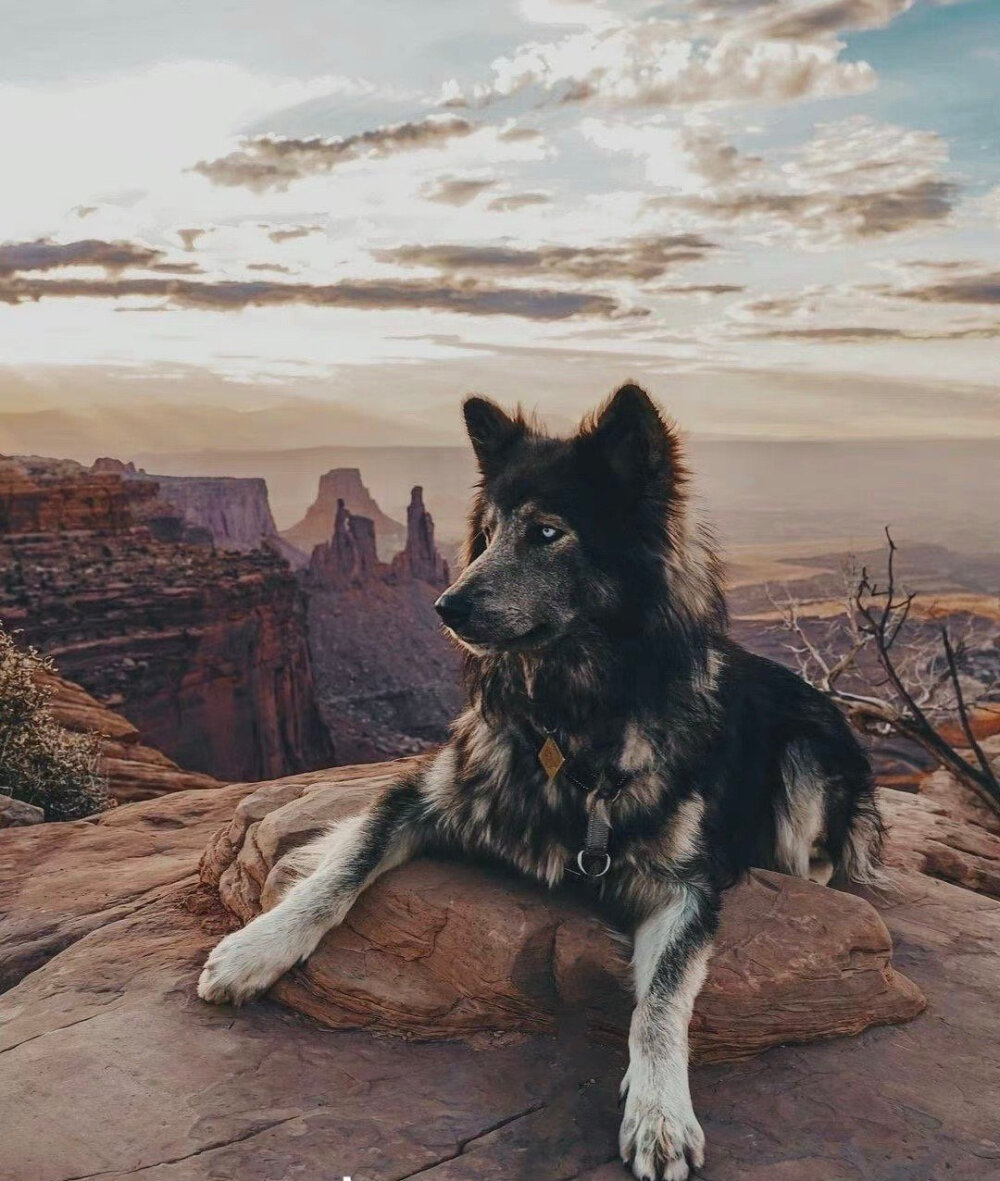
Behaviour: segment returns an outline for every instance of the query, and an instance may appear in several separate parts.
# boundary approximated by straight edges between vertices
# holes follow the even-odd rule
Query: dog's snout
[[[465,594],[454,592],[444,592],[433,605],[445,625],[453,629],[458,629],[469,620],[472,612],[472,602]]]

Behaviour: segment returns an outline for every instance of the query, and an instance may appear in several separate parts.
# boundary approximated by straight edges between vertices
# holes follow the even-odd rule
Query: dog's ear
[[[526,431],[522,417],[511,418],[492,400],[478,396],[467,398],[463,404],[463,413],[467,429],[481,472],[488,476],[501,467],[512,446],[521,439]]]
[[[657,478],[670,478],[676,455],[677,441],[670,426],[664,421],[652,400],[641,388],[633,384],[625,384],[596,413],[589,427],[585,429],[582,436],[588,448],[597,453],[604,463],[625,486],[642,487]]]

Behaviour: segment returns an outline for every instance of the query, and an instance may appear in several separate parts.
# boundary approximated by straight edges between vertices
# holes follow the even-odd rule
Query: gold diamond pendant
[[[550,781],[554,779],[565,762],[565,757],[558,744],[550,734],[546,739],[539,751],[537,756]]]

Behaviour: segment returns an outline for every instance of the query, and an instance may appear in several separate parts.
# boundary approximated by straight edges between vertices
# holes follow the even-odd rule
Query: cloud
[[[857,30],[883,28],[899,15],[911,8],[915,0],[822,0],[818,3],[808,0],[804,3],[773,3],[764,7],[761,31],[764,35],[781,39],[813,39],[827,35],[835,35],[844,30]]]
[[[441,272],[468,275],[543,276],[580,280],[653,280],[686,263],[701,261],[716,249],[716,244],[696,233],[640,237],[602,246],[545,245],[534,247],[453,244],[409,245],[374,251],[379,261],[405,266],[431,267]]]
[[[496,178],[476,178],[442,177],[423,186],[419,192],[425,199],[454,206],[464,206],[498,184]]]
[[[379,310],[412,309],[443,311],[475,316],[508,316],[537,321],[560,321],[580,317],[616,318],[647,315],[645,308],[624,308],[618,301],[602,294],[538,288],[502,287],[471,282],[374,280],[343,281],[328,285],[258,281],[194,281],[186,279],[138,278],[95,280],[25,278],[16,276],[0,279],[0,303],[16,304],[53,298],[106,299],[137,298],[163,298],[176,307],[229,312],[245,308],[298,305]]]
[[[746,288],[742,285],[729,283],[706,283],[700,284],[692,283],[690,284],[676,284],[668,286],[662,286],[650,289],[650,294],[673,296],[677,295],[718,296],[743,292]]]
[[[697,224],[709,226],[721,223],[760,223],[766,232],[786,231],[805,245],[821,246],[876,238],[946,222],[955,206],[959,187],[940,170],[948,157],[945,144],[934,132],[913,130],[858,117],[819,127],[815,136],[777,168],[713,142],[706,133],[678,134],[673,142],[685,154],[686,170],[678,169],[672,186],[680,191],[647,199],[649,209],[693,215]],[[626,137],[616,140],[612,129],[602,129],[597,137],[618,150],[635,150]],[[661,179],[665,185],[672,179],[667,173]]]
[[[238,149],[218,159],[200,161],[190,170],[208,178],[213,184],[231,187],[244,187],[259,193],[274,189],[284,192],[292,182],[314,174],[325,173],[346,162],[364,158],[382,158],[408,151],[445,146],[451,140],[470,135],[478,128],[466,119],[452,115],[432,115],[424,119],[383,126],[341,138],[291,138],[267,135],[244,139]]]
[[[318,225],[292,225],[279,227],[269,230],[268,236],[271,241],[277,244],[305,237],[309,235],[323,232],[323,227]]]
[[[603,150],[630,154],[644,161],[646,176],[653,184],[686,192],[700,193],[756,179],[766,173],[762,158],[744,154],[723,139],[717,131],[688,126],[670,126],[656,119],[643,123],[609,122],[590,117],[581,122],[580,131],[586,140]]]
[[[746,29],[743,36],[695,22],[687,26],[675,19],[646,18],[571,33],[556,41],[527,43],[493,63],[493,78],[464,93],[455,81],[447,83],[442,95],[445,105],[486,105],[528,90],[539,91],[544,98],[559,103],[600,102],[610,106],[643,107],[754,102],[783,103],[800,99],[859,93],[873,87],[876,75],[867,63],[841,60],[842,43],[828,37],[811,40],[769,38]]]
[[[919,309],[911,304],[992,306],[1000,304],[1000,272],[977,269],[958,259],[880,263],[879,267],[899,275],[898,284],[869,284],[815,285],[784,294],[762,296],[730,309],[738,334],[749,338],[834,343],[858,343],[896,340],[921,342],[1000,339],[1000,322],[995,315],[968,312],[947,316],[942,308]],[[913,283],[914,276],[923,276],[931,281]]]
[[[513,212],[525,208],[549,204],[553,201],[550,194],[540,191],[527,191],[519,193],[515,193],[497,197],[488,203],[488,209],[499,212]]]
[[[921,181],[893,191],[866,193],[840,193],[828,191],[809,194],[752,192],[717,198],[652,198],[649,204],[655,208],[684,208],[711,222],[766,220],[785,226],[804,239],[819,244],[865,239],[898,233],[924,225],[944,221],[952,210],[957,187],[947,181]]]
[[[988,325],[926,330],[863,325],[851,326],[828,326],[805,328],[771,328],[754,331],[748,334],[756,338],[823,342],[828,343],[862,343],[883,340],[918,341],[925,342],[970,339],[1000,339],[1000,323]]]
[[[960,275],[944,281],[915,286],[898,288],[883,287],[878,289],[879,293],[899,298],[927,303],[992,305],[1000,304],[1000,269]]]
[[[163,258],[163,251],[142,244],[123,241],[107,241],[89,239],[66,243],[55,243],[45,238],[32,242],[0,244],[0,276],[8,276],[17,273],[46,271],[63,267],[89,266],[100,267],[109,272],[118,272],[131,267],[148,268]]]
[[[199,239],[205,235],[207,231],[202,228],[184,228],[176,230],[177,235],[186,251],[193,251]]]
[[[498,132],[497,137],[500,141],[511,143],[536,141],[544,138],[543,133],[533,128],[515,125],[506,128]]]

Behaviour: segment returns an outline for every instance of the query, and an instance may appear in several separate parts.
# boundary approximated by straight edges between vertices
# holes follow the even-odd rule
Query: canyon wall
[[[153,500],[157,494],[155,487],[126,485],[119,476],[103,472],[89,473],[72,461],[47,460],[36,457],[0,457],[0,533],[36,533],[56,531],[98,529],[118,534],[131,526],[135,511],[141,503]]]
[[[189,522],[209,530],[216,545],[228,549],[247,551],[260,547],[265,540],[277,538],[277,531],[269,506],[266,482],[258,478],[173,476],[150,475],[135,478],[153,480],[158,486],[160,499],[176,507]]]
[[[114,473],[97,476],[75,465],[51,464],[22,472],[35,487],[7,497],[6,527],[0,533],[0,617],[26,641],[52,656],[60,672],[130,719],[145,742],[159,748],[186,768],[227,780],[256,779],[323,766],[334,754],[317,708],[307,641],[305,603],[295,575],[277,554],[265,548],[243,553],[165,539],[134,520],[128,506],[137,489],[143,505],[158,494],[155,482],[124,480]]]

